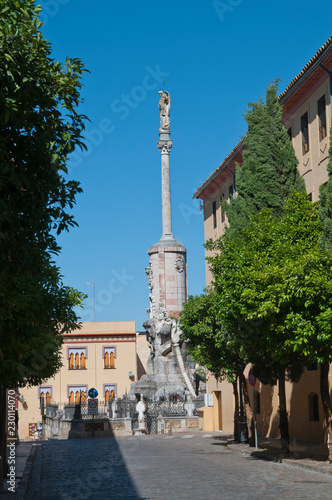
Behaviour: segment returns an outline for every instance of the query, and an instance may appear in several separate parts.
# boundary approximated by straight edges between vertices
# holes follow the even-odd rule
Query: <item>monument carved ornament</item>
[[[170,150],[172,146],[172,142],[171,140],[169,141],[158,141],[157,146],[159,149],[161,153],[161,154],[165,154],[169,155],[170,154]]]
[[[155,299],[153,293],[153,273],[151,265],[151,260],[148,267],[145,270],[146,273],[148,277],[149,295],[150,306],[147,310],[150,319],[151,318],[155,317],[156,310],[155,309]]]
[[[184,259],[182,257],[178,257],[175,262],[175,267],[176,271],[180,273],[183,272],[184,268]]]

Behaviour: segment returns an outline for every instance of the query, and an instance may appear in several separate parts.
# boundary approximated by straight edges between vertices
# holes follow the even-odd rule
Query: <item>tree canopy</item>
[[[281,217],[276,218],[272,210],[267,209],[252,217],[251,222],[244,231],[245,238],[224,237],[216,242],[210,242],[208,248],[217,251],[216,255],[208,258],[214,275],[213,289],[220,295],[220,304],[225,313],[234,323],[233,334],[237,333],[250,361],[261,367],[259,378],[266,381],[265,371],[270,369],[266,363],[266,357],[268,353],[283,367],[288,367],[291,371],[296,368],[292,363],[293,356],[301,356],[306,359],[321,359],[320,352],[329,348],[332,344],[331,308],[332,288],[332,262],[330,253],[322,251],[319,245],[321,230],[318,211],[318,204],[312,204],[304,193],[294,193],[285,203]],[[273,374],[269,382],[273,382]]]
[[[293,381],[298,380],[308,359],[318,359],[319,351],[330,342],[329,320],[330,282],[330,259],[328,254],[323,254],[318,244],[321,228],[318,216],[318,208],[307,199],[304,182],[297,169],[298,160],[287,132],[282,122],[282,108],[277,99],[277,80],[267,87],[265,102],[249,103],[245,117],[248,125],[241,165],[236,168],[236,196],[228,201],[221,199],[221,204],[227,215],[228,223],[224,236],[217,241],[208,241],[205,248],[214,254],[207,258],[212,272],[213,280],[209,290],[218,306],[218,310],[200,310],[197,324],[204,328],[205,314],[216,314],[222,334],[215,335],[215,352],[236,348],[240,349],[242,359],[254,364],[254,373],[264,383],[272,384],[279,383],[279,404],[280,426],[283,449],[287,449],[289,440],[285,391],[285,373]],[[212,336],[207,325],[208,346],[193,328],[186,328],[188,318],[195,317],[197,303],[192,299],[190,311],[184,310],[185,336],[196,346],[200,357],[205,357],[208,365],[213,359]],[[224,356],[220,356],[220,364],[225,368]],[[322,332],[322,324],[325,329],[325,338]],[[220,337],[226,342],[220,344]],[[210,324],[214,321],[209,317]]]
[[[76,195],[82,191],[78,182],[67,178],[67,162],[70,154],[76,147],[85,148],[82,138],[85,116],[78,113],[84,68],[80,59],[67,59],[64,65],[51,58],[51,44],[43,38],[38,13],[40,9],[33,0],[3,0],[0,9],[0,187],[0,344],[0,374],[6,385],[14,386],[25,382],[38,383],[43,378],[53,375],[59,365],[59,334],[77,326],[77,318],[73,311],[73,295],[70,289],[63,285],[60,273],[50,257],[60,251],[56,241],[56,235],[76,224],[70,211],[75,202]],[[40,364],[38,371],[29,364],[36,352],[43,352],[44,346],[48,353],[48,363]]]
[[[211,291],[211,293],[198,296],[189,296],[188,300],[184,305],[180,318],[181,329],[186,340],[187,347],[197,363],[204,365],[218,379],[226,378],[230,382],[234,382],[238,375],[239,370],[243,370],[247,361],[243,358],[240,346],[234,344],[234,342],[228,332],[226,323],[224,319],[224,311],[220,305],[221,297],[215,292]]]
[[[228,218],[229,223],[228,232],[242,231],[249,222],[251,216],[266,208],[272,208],[276,214],[280,214],[284,202],[292,190],[305,191],[305,185],[297,169],[298,162],[294,149],[287,132],[282,122],[282,107],[277,99],[278,79],[267,87],[265,103],[262,99],[255,103],[249,103],[245,116],[248,126],[247,133],[244,139],[244,148],[241,165],[237,165],[236,172],[236,198],[232,198],[229,204],[225,199],[222,204]]]
[[[2,0],[0,8],[0,261],[0,432],[1,443],[0,456],[4,456],[4,412],[6,397],[6,389],[27,384],[35,385],[54,375],[61,364],[60,348],[61,344],[61,334],[79,327],[73,307],[81,302],[83,294],[63,285],[61,273],[51,258],[60,251],[55,236],[77,224],[69,210],[74,206],[77,194],[82,191],[78,182],[68,178],[66,165],[70,154],[76,147],[85,148],[82,136],[86,117],[78,112],[84,67],[80,59],[66,59],[65,65],[51,58],[51,45],[41,34],[41,23],[37,17],[41,7],[36,7],[34,0]],[[2,485],[1,474],[5,468],[0,467],[0,485]]]
[[[280,427],[283,445],[287,450],[288,432],[284,379],[286,373],[292,381],[298,381],[305,365],[315,360],[327,364],[332,358],[332,253],[321,248],[320,239],[322,230],[319,218],[319,203],[312,204],[305,193],[294,192],[284,205],[281,216],[277,217],[272,209],[266,209],[255,215],[241,234],[227,234],[216,242],[209,242],[208,249],[216,251],[215,255],[208,258],[214,278],[212,286],[214,292],[220,296],[218,313],[226,318],[230,326],[228,330],[235,344],[241,345],[249,362],[253,364],[255,374],[264,384],[274,384],[279,380],[280,416]],[[331,404],[326,382],[328,370],[322,370],[321,392],[326,420],[330,427]]]

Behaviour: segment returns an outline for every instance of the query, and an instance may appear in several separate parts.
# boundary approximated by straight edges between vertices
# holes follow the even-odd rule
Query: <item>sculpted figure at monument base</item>
[[[147,362],[146,375],[143,375],[139,381],[133,384],[130,392],[139,392],[148,398],[152,393],[157,401],[163,398],[175,397],[180,400],[184,400],[186,390],[190,393],[192,398],[196,397],[192,384],[185,367],[181,350],[182,342],[180,337],[181,333],[178,326],[177,320],[173,318],[169,318],[169,313],[161,303],[155,316],[147,320],[143,325],[146,330],[147,340],[150,350],[150,355]]]

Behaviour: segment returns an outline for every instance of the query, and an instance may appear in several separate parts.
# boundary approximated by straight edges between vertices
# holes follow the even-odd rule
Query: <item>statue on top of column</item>
[[[171,102],[170,95],[168,91],[159,91],[160,101],[159,99],[160,121],[161,126],[160,129],[167,130],[171,129],[170,128],[170,108]]]

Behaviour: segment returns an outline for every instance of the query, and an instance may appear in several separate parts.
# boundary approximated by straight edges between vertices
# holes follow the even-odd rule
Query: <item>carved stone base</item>
[[[147,435],[147,429],[146,422],[146,418],[139,420],[139,427],[133,431],[135,436],[142,435]]]

